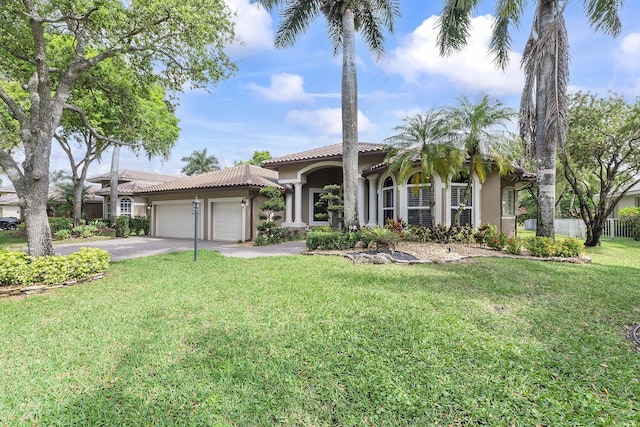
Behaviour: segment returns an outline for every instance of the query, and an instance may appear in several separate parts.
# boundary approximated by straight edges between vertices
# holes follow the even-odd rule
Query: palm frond
[[[477,7],[479,0],[445,0],[443,8],[437,23],[438,30],[437,43],[441,55],[448,55],[455,51],[459,50],[466,46],[470,31],[472,13]]]
[[[284,48],[293,46],[298,38],[305,33],[310,24],[320,13],[320,0],[299,0],[297,1],[287,2],[281,13],[281,21],[277,29],[274,43],[277,48]],[[271,2],[275,4],[275,0]]]
[[[585,12],[589,20],[592,27],[614,36],[618,36],[621,30],[622,26],[619,13],[623,5],[624,0],[585,0]]]
[[[509,56],[511,49],[511,45],[512,39],[509,31],[510,27],[518,28],[520,23],[520,19],[524,11],[526,0],[498,0],[495,12],[495,21],[489,46],[491,51],[495,56],[495,61],[500,68],[505,69],[509,61]]]

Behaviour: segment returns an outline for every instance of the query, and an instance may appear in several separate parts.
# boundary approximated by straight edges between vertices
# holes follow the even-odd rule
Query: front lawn
[[[588,251],[594,264],[580,265],[511,259],[480,259],[468,262],[417,266],[355,265],[340,257],[302,256],[247,259],[225,257],[202,250],[195,265],[191,251],[113,263],[105,280],[18,300],[0,300],[0,425],[212,425],[216,426],[443,425],[639,425],[640,355],[627,335],[631,327],[640,321],[640,243],[620,238]]]

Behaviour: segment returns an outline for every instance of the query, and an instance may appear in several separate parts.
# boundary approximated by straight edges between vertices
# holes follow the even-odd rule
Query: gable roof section
[[[118,181],[126,181],[130,182],[135,181],[142,185],[157,184],[179,179],[184,178],[186,175],[174,175],[154,173],[147,172],[129,169],[122,169],[118,171]],[[99,183],[110,180],[110,173],[106,173],[104,174],[88,178],[87,179],[88,182]]]
[[[292,154],[267,160],[262,163],[264,168],[274,169],[281,165],[303,162],[314,160],[341,159],[343,151],[343,144],[340,143],[331,145]],[[360,155],[383,153],[385,150],[385,144],[369,143],[359,142],[358,149]]]
[[[141,189],[135,192],[137,194],[144,194],[201,189],[231,188],[242,187],[266,187],[273,186],[283,189],[277,182],[278,178],[278,172],[247,164],[242,164],[236,166],[193,176]]]

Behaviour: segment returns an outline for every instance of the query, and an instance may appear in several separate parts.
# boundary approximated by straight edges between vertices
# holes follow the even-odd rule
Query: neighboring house
[[[336,144],[268,160],[263,163],[263,168],[246,164],[168,182],[134,191],[135,197],[150,202],[151,235],[159,237],[193,238],[195,226],[193,200],[197,196],[200,202],[198,222],[198,238],[208,240],[241,241],[254,239],[257,235],[256,227],[259,223],[260,206],[265,199],[258,194],[261,188],[271,186],[279,187],[285,194],[285,206],[283,226],[301,230],[328,223],[314,218],[319,209],[315,206],[326,184],[342,184],[342,144]],[[416,193],[410,180],[399,182],[396,174],[390,173],[384,161],[386,152],[383,144],[359,143],[358,219],[360,226],[384,225],[387,218],[403,218],[413,225],[450,224],[452,216],[460,203],[465,182],[446,183],[435,176],[436,196],[435,213],[430,212],[427,185],[423,185]],[[500,231],[510,234],[515,233],[517,191],[536,178],[519,169],[508,176],[500,177],[497,172],[489,174],[484,183],[474,182],[471,194],[460,221],[476,227],[484,223],[494,224]]]
[[[247,164],[243,164],[232,167],[192,176],[136,190],[135,197],[150,201],[151,235],[157,237],[194,238],[195,222],[193,201],[197,197],[200,202],[198,221],[198,239],[229,241],[244,241],[254,239],[257,235],[256,227],[259,223],[260,206],[266,199],[259,194],[260,189],[266,187],[277,187],[284,190],[278,183],[278,174],[274,171]]]
[[[18,205],[18,198],[16,194],[15,188],[12,186],[5,186],[0,188],[0,217],[10,217],[21,218],[21,211]]]
[[[88,221],[97,218],[103,218],[103,196],[97,195],[96,192],[100,190],[100,187],[94,186],[87,187],[88,188],[82,204],[82,218]],[[65,211],[61,210],[60,206],[66,203],[64,196],[59,189],[55,187],[51,187],[49,194],[49,216],[72,216],[71,206],[66,206]]]
[[[612,213],[612,218],[619,218],[619,213],[621,209],[628,207],[640,207],[640,183],[639,183],[629,189],[616,205]]]
[[[118,171],[118,189],[117,216],[124,215],[128,215],[132,217],[146,217],[150,208],[149,201],[144,197],[136,196],[136,191],[149,187],[183,178],[185,175],[174,175],[151,173],[128,169],[123,169]],[[87,182],[100,184],[101,188],[95,191],[95,195],[104,197],[104,202],[101,209],[100,217],[109,218],[111,214],[110,187],[110,173],[87,178]]]

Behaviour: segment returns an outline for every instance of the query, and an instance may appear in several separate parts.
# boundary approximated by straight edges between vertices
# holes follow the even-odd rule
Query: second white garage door
[[[213,202],[213,240],[232,241],[239,241],[242,237],[242,216],[241,218],[242,208],[239,202]]]

